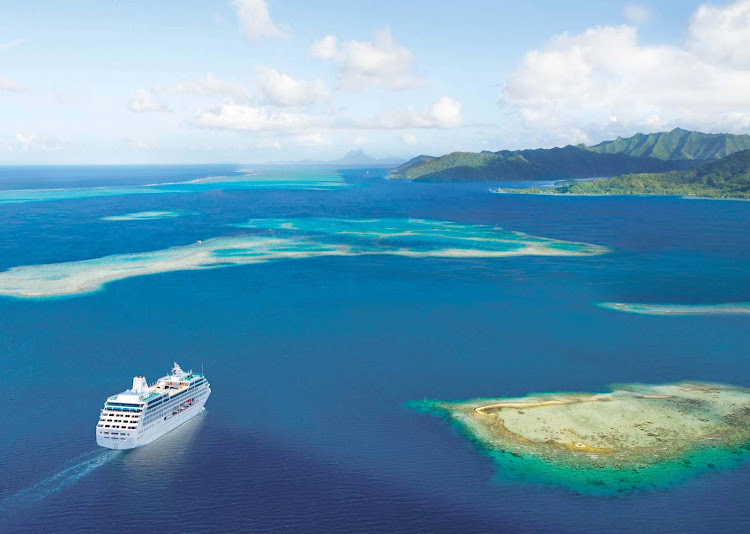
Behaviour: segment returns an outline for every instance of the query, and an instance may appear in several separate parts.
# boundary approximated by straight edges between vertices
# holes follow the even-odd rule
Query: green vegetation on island
[[[561,148],[474,153],[464,152],[456,152],[437,158],[426,156],[419,156],[392,171],[390,177],[433,182],[443,182],[497,180],[526,180],[580,178],[617,175],[626,172],[657,172],[685,166],[684,162],[667,162],[652,158],[637,158],[620,154],[602,154],[585,150],[579,147],[567,146]]]
[[[644,174],[628,174],[614,178],[585,181],[567,181],[558,183],[552,188],[536,188],[516,189],[500,188],[497,192],[593,195],[675,195],[717,198],[727,198],[750,199],[750,150],[742,150],[718,160],[704,162],[689,170]]]
[[[719,159],[738,151],[750,149],[750,135],[720,134],[707,134],[677,128],[671,131],[649,134],[637,134],[629,138],[619,138],[613,141],[606,141],[590,147],[583,145],[577,145],[581,148],[599,153],[622,154],[635,157],[642,157],[655,158],[666,161]]]
[[[416,401],[410,404],[413,408],[446,417],[498,463],[502,476],[566,487],[584,493],[613,494],[672,485],[701,472],[731,466],[747,458],[750,445],[750,389],[725,385],[701,383],[679,383],[662,385],[624,384],[613,386],[611,393],[545,393],[516,398],[483,398],[466,401]]]
[[[710,134],[677,129],[671,131],[646,135],[638,134],[633,137],[604,142],[594,146],[570,145],[561,148],[489,152],[455,152],[440,157],[418,156],[391,171],[391,177],[418,181],[453,182],[492,180],[516,180],[569,179],[615,176],[636,173],[658,173],[673,170],[687,170],[704,160],[720,158],[741,150],[750,149],[750,135]]]

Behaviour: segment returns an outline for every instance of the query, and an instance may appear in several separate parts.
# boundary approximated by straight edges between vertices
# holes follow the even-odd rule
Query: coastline
[[[561,192],[552,187],[550,191],[540,191],[525,189],[505,189],[499,188],[494,190],[490,190],[490,194],[551,196],[560,197],[639,197],[643,198],[652,197],[673,197],[688,200],[711,200],[734,201],[750,201],[750,198],[732,197],[716,197],[692,195],[688,195],[676,193],[672,194],[666,193],[651,194],[647,193],[567,193]]]

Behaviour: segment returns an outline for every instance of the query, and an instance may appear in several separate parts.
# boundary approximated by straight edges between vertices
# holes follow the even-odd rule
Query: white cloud
[[[243,131],[280,131],[301,130],[310,125],[310,119],[305,115],[296,113],[275,111],[266,107],[259,107],[232,103],[222,105],[218,108],[200,113],[193,123],[198,127]]]
[[[15,47],[25,43],[27,42],[26,39],[17,38],[6,42],[0,43],[0,50],[8,50]]]
[[[259,41],[265,39],[282,39],[288,37],[271,19],[267,4],[265,0],[233,0],[232,3],[237,10],[239,20],[241,29],[246,38],[252,41]]]
[[[417,111],[413,108],[385,113],[381,115],[374,120],[368,121],[355,120],[354,125],[359,128],[386,129],[401,129],[424,128],[451,129],[460,127],[463,123],[461,103],[451,97],[445,96],[430,107],[421,111]]]
[[[223,96],[239,100],[243,100],[249,98],[249,93],[245,87],[238,83],[230,81],[219,79],[208,73],[203,79],[185,81],[170,86],[154,88],[154,92],[159,94],[178,95],[219,96]]]
[[[516,70],[506,79],[500,102],[510,110],[516,110],[528,125],[567,132],[571,138],[584,132],[611,134],[657,124],[664,126],[682,126],[709,130],[748,126],[750,118],[750,0],[743,0],[723,7],[702,6],[690,21],[687,40],[682,46],[666,45],[644,45],[639,42],[637,29],[631,26],[597,27],[576,35],[564,34],[552,38],[543,49],[528,52]],[[714,40],[716,30],[723,34],[723,40]]]
[[[750,69],[750,0],[742,0],[723,6],[716,6],[708,4],[701,5],[691,19],[688,30],[687,48],[693,53],[709,62],[714,61],[733,66],[738,69]]]
[[[167,105],[163,103],[157,103],[153,101],[150,93],[143,89],[138,89],[128,105],[129,109],[134,112],[165,112],[170,110]]]
[[[414,74],[414,57],[410,50],[395,42],[388,28],[376,33],[372,42],[349,41],[340,44],[335,36],[329,35],[315,42],[309,49],[309,53],[315,57],[334,61],[340,64],[339,80],[341,89],[355,91],[367,87],[374,87],[392,89],[406,89],[424,85],[424,80]]]
[[[263,101],[267,104],[278,106],[298,106],[307,105],[328,97],[328,90],[320,79],[308,81],[295,79],[275,69],[265,66],[256,66],[256,82],[261,92]]]
[[[15,93],[24,92],[28,89],[19,83],[9,79],[0,76],[0,91],[15,92]]]
[[[332,119],[332,117],[281,110],[277,107],[269,106],[260,106],[232,103],[225,103],[213,109],[200,112],[193,123],[197,127],[239,131],[261,131],[296,133],[298,140],[308,139],[307,144],[329,144],[328,138],[322,134],[336,130],[387,130],[410,129],[452,129],[460,127],[464,124],[460,102],[446,96],[422,111],[411,108],[385,113],[371,119],[351,118]],[[310,140],[326,140],[319,143]]]
[[[310,133],[300,134],[295,136],[295,140],[299,146],[311,146],[315,147],[320,146],[327,146],[332,144],[331,139],[326,135],[320,132],[312,132]]]
[[[41,137],[34,135],[25,135],[18,132],[15,136],[16,141],[21,145],[21,149],[25,151],[32,149],[37,149],[45,151],[58,150],[62,148],[64,144],[62,139],[55,137]]]
[[[623,17],[626,22],[637,25],[644,24],[650,19],[651,13],[650,9],[643,5],[630,3],[623,6]]]
[[[262,139],[255,145],[259,148],[270,148],[280,150],[282,146],[279,140]]]
[[[418,141],[416,136],[412,134],[403,134],[402,139],[406,144],[413,145],[417,144]]]
[[[323,59],[336,59],[338,54],[338,42],[336,36],[332,35],[328,35],[323,38],[313,43],[309,49],[309,53],[314,57],[317,57]]]
[[[122,140],[124,143],[132,147],[139,149],[149,149],[154,148],[150,144],[145,141],[141,139],[135,139],[127,138]]]

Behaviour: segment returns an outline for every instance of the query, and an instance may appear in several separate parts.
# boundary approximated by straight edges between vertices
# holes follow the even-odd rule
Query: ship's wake
[[[0,514],[9,514],[19,508],[33,504],[60,490],[73,484],[94,470],[113,460],[124,451],[111,450],[88,452],[74,459],[75,463],[56,474],[48,477],[32,486],[22,490],[12,495],[0,502]]]

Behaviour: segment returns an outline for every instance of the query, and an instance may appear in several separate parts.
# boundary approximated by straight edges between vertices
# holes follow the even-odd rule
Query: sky
[[[750,133],[750,0],[708,3],[688,0],[632,2],[577,0],[560,1],[450,0],[170,0],[22,1],[0,0],[0,164],[252,163],[335,158],[360,147],[372,156],[409,158],[419,154],[564,146],[680,127],[708,132]]]

